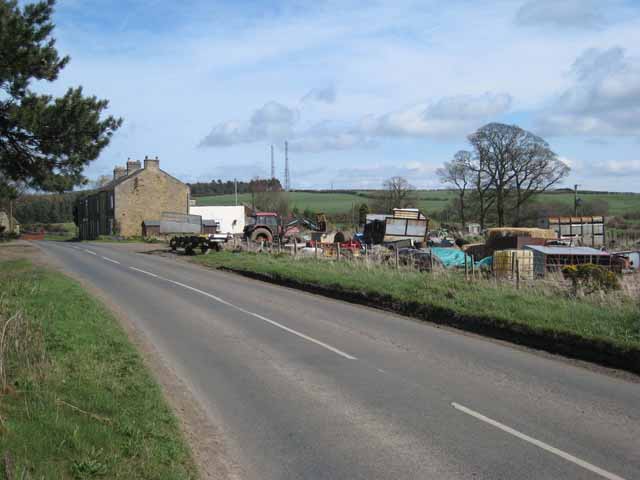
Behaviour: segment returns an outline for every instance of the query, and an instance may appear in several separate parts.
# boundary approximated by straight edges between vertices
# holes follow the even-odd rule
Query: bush
[[[620,289],[620,285],[618,277],[612,272],[602,266],[594,264],[583,264],[579,265],[572,265],[564,267],[562,270],[564,277],[570,279],[573,285],[574,293],[580,289],[587,293],[592,293],[598,291],[607,291]]]

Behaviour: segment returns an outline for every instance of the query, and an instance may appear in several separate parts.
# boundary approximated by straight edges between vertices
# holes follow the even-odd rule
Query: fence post
[[[471,264],[471,276],[472,280],[475,280],[475,260],[473,255],[470,256]]]
[[[463,250],[464,260],[464,270],[465,280],[468,280],[468,271],[467,260],[467,256],[465,252]]]
[[[318,258],[318,247],[317,242],[318,244],[317,239],[314,243],[315,249],[314,254],[316,261]]]
[[[297,257],[297,239],[294,238],[294,244],[293,251],[294,257]]]
[[[519,291],[520,287],[520,275],[519,260],[516,256],[515,262],[516,274],[516,287]]]
[[[341,255],[340,243],[338,243],[336,244],[337,250],[336,249],[337,256],[337,260],[339,263]]]
[[[395,257],[395,268],[398,269],[399,267],[399,252],[397,246],[397,244],[395,248],[394,247]]]

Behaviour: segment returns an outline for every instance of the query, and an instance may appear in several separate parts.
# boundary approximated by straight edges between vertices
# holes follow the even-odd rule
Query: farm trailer
[[[160,224],[160,233],[168,236],[173,235],[169,243],[170,248],[174,251],[180,248],[184,249],[186,254],[190,255],[195,253],[195,249],[200,249],[202,254],[206,254],[211,250],[219,251],[226,242],[231,238],[230,234],[213,233],[204,234],[202,217],[198,215],[192,215],[179,213],[165,212],[162,216]]]

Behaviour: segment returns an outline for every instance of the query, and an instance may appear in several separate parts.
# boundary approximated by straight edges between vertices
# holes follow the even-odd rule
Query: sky
[[[276,177],[284,178],[284,140],[288,140],[292,188],[380,188],[385,179],[400,174],[417,188],[443,188],[434,171],[461,149],[470,149],[467,136],[489,121],[516,124],[544,138],[572,171],[562,186],[580,184],[583,189],[640,192],[640,0],[627,0],[391,1],[316,0],[312,1],[248,0],[58,0],[54,16],[58,50],[72,59],[55,83],[38,87],[59,95],[71,86],[82,85],[85,93],[110,100],[109,113],[125,120],[112,142],[86,170],[87,176],[111,175],[115,165],[146,156],[158,156],[164,170],[187,182],[270,176],[270,145],[275,145]]]

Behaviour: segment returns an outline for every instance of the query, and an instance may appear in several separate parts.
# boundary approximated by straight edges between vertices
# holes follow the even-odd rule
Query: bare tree
[[[458,192],[458,205],[461,222],[464,227],[465,221],[465,195],[469,187],[471,186],[475,176],[472,167],[472,154],[468,151],[461,150],[456,153],[452,161],[446,162],[443,167],[438,169],[436,173],[440,178],[441,182],[454,186]]]
[[[96,189],[104,186],[111,182],[114,178],[108,175],[99,175],[95,180],[90,182],[92,188],[96,188]]]
[[[558,159],[557,155],[550,149],[548,144],[541,138],[527,132],[520,145],[519,154],[513,157],[511,168],[514,172],[513,181],[513,186],[515,190],[515,202],[514,223],[517,227],[521,221],[521,212],[522,206],[536,195],[547,190],[569,174],[570,169],[565,163]]]
[[[415,206],[417,202],[415,189],[405,178],[398,176],[394,176],[384,181],[383,186],[383,190],[375,196],[373,205],[374,209],[380,212],[389,212],[394,208],[403,208]]]
[[[497,123],[491,123],[482,127],[468,138],[473,147],[478,164],[479,177],[483,177],[487,189],[494,197],[498,226],[504,226],[508,201],[515,195],[516,215],[516,222],[518,222],[520,208],[536,194],[546,190],[566,176],[569,172],[569,167],[560,161],[544,140],[517,126]]]

